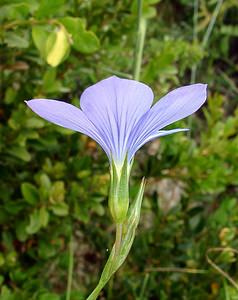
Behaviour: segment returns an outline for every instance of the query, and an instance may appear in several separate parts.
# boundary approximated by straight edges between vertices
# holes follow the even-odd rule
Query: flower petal
[[[186,117],[197,111],[204,103],[207,97],[207,85],[199,83],[178,88],[169,93],[159,100],[152,108],[150,112],[150,122],[157,126],[157,130],[161,129],[168,125]]]
[[[62,101],[43,99],[32,99],[34,100],[25,101],[28,106],[37,114],[41,117],[53,123],[63,127],[83,133],[87,135],[92,138],[99,143],[109,157],[110,157],[110,149],[108,149],[106,145],[99,135],[97,130],[95,127],[83,112],[77,107]]]
[[[186,117],[190,115],[199,109],[205,101],[207,96],[207,85],[199,83],[178,88],[169,93],[156,103],[141,119],[137,126],[133,131],[130,138],[130,142],[131,148],[136,144],[138,149],[138,145],[143,145],[152,136],[156,135],[160,129],[164,128],[168,125]]]
[[[90,121],[94,124],[100,134],[104,138],[105,142],[112,152],[113,159],[118,162],[122,163],[126,153],[128,150],[128,139],[133,129],[137,124],[141,117],[150,109],[153,99],[153,92],[149,87],[142,83],[133,80],[121,79],[115,76],[113,76],[93,85],[86,89],[82,94],[80,103],[82,110],[87,116]]]
[[[142,146],[148,142],[153,140],[153,139],[161,137],[175,133],[180,132],[188,131],[190,129],[184,128],[176,128],[178,129],[166,130],[161,130],[156,133],[151,135],[147,137],[148,138],[139,143],[133,145],[133,146],[130,150],[128,155],[130,160],[134,155],[135,155],[136,151],[142,147]]]

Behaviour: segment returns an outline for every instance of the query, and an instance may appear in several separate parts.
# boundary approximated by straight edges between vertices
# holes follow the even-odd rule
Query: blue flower
[[[36,113],[43,118],[53,123],[82,133],[87,135],[96,141],[104,149],[111,163],[113,161],[118,168],[122,167],[125,157],[130,162],[139,148],[149,141],[156,138],[178,132],[188,130],[186,129],[160,130],[168,125],[190,115],[199,109],[205,101],[207,96],[207,85],[200,83],[181,87],[174,90],[166,95],[151,107],[154,98],[152,90],[145,84],[133,80],[123,79],[113,76],[88,87],[83,93],[80,102],[81,109],[77,107],[62,101],[43,99],[35,99],[26,101],[27,105]]]

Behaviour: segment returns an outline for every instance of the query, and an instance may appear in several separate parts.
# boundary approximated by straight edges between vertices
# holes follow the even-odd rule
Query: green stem
[[[223,282],[224,282],[224,286],[225,300],[231,300],[230,295],[228,289],[227,282],[226,284],[226,279],[224,279]]]
[[[145,299],[144,294],[145,296],[145,291],[148,283],[149,277],[151,275],[147,274],[146,274],[144,279],[143,282],[139,298],[138,300],[142,300]]]
[[[194,45],[197,40],[197,32],[198,14],[199,4],[199,0],[194,0],[194,7],[193,24],[193,43]],[[197,65],[195,64],[193,64],[191,70],[191,75],[190,84],[194,84],[195,83],[197,70]],[[191,115],[188,119],[188,128],[191,128],[192,124],[192,117]],[[190,129],[187,133],[187,135],[190,139],[191,137],[191,133]],[[188,150],[191,151],[191,148]]]
[[[108,284],[107,296],[108,300],[114,299],[113,298],[113,288],[114,278],[113,275]]]
[[[206,32],[204,36],[202,42],[202,46],[204,50],[205,48],[206,47],[210,37],[216,21],[219,13],[220,11],[221,5],[222,7],[223,0],[218,0],[211,19]]]
[[[214,27],[219,13],[222,5],[223,4],[223,0],[218,0],[216,6],[214,10],[210,21],[206,31],[202,40],[201,45],[203,50],[205,49],[207,45],[212,32]],[[191,83],[194,83],[196,79],[196,74],[198,65],[196,64],[192,66]],[[196,8],[195,6],[194,13]]]
[[[115,253],[115,243],[114,246],[109,257],[107,262],[104,268],[100,279],[96,287],[86,300],[96,300],[98,297],[101,291],[120,266],[121,265],[119,260],[120,256],[116,256]],[[121,249],[119,249],[119,252],[121,252]]]
[[[119,257],[121,249],[122,233],[123,224],[117,224],[116,227],[116,237],[113,249],[104,268],[104,270],[98,284],[91,294],[90,294],[86,300],[96,300],[99,295],[99,294],[103,288],[110,279],[115,272],[116,268],[117,261]]]
[[[198,16],[199,0],[194,0],[194,7],[193,24],[193,42],[194,44],[197,39],[197,28]],[[195,81],[196,77],[196,70],[197,68],[195,63],[192,67],[191,74],[191,78],[190,82],[192,85]]]
[[[86,300],[96,300],[104,286],[104,284],[100,282],[99,282],[95,289],[93,291],[88,297]]]
[[[66,300],[70,300],[71,294],[72,281],[73,275],[74,256],[73,241],[73,235],[72,233],[70,237],[69,248],[69,257],[68,272],[67,285]]]
[[[121,224],[117,224],[116,227],[116,233],[115,248],[115,256],[119,256],[118,255],[120,251],[122,238],[122,229],[123,225]]]
[[[223,0],[218,0],[210,21],[202,41],[201,44],[203,51],[206,47],[210,37],[220,10]],[[193,42],[195,42],[197,38],[197,26],[198,16],[199,0],[194,0],[194,14],[193,21],[194,25],[193,34]],[[195,84],[198,66],[198,64],[196,63],[192,65],[191,72],[191,77],[190,84]],[[188,128],[191,128],[193,115],[188,118]],[[189,130],[187,134],[190,139],[191,137],[191,131]],[[193,149],[191,148],[188,150],[190,151]]]
[[[135,50],[134,59],[134,72],[133,77],[135,80],[139,80],[140,78],[140,74],[142,62],[143,51],[145,38],[146,32],[146,19],[142,17],[144,16],[142,14],[143,0],[138,0],[138,16],[137,35],[136,46]]]

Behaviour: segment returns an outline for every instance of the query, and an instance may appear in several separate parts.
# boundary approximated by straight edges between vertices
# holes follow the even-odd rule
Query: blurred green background
[[[63,99],[78,106],[81,92],[88,86],[112,74],[132,78],[137,25],[137,1],[87,0],[1,0],[0,17],[1,84],[0,107],[0,300],[65,300],[69,255],[69,239],[73,235],[74,249],[74,273],[71,300],[84,299],[95,286],[114,239],[114,231],[107,208],[109,174],[107,157],[95,142],[84,136],[48,123],[31,112],[22,101],[33,98],[44,98]],[[210,264],[206,256],[208,250],[218,247],[238,248],[238,137],[237,133],[238,127],[238,0],[144,0],[143,17],[147,19],[147,29],[140,80],[151,86],[154,91],[156,100],[171,89],[194,82],[209,83],[209,97],[205,106],[194,116],[180,122],[178,126],[191,127],[190,133],[181,133],[165,137],[147,144],[136,155],[131,182],[131,196],[137,189],[141,177],[146,176],[147,184],[141,219],[135,242],[127,261],[102,293],[100,299],[219,300],[238,300],[238,290]],[[208,258],[237,282],[238,274],[237,256],[233,251],[215,252],[210,250]]]

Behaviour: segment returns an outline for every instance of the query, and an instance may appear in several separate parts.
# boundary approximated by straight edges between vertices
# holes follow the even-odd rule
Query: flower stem
[[[113,298],[113,288],[114,280],[114,276],[112,276],[110,280],[109,279],[107,294],[107,298],[108,300],[112,300]]]
[[[123,225],[121,224],[117,224],[116,227],[116,233],[115,248],[115,256],[117,256],[119,254],[121,245],[122,237],[122,229]]]
[[[140,75],[142,60],[144,44],[146,32],[146,19],[143,17],[142,12],[143,4],[143,0],[139,0],[137,1],[138,5],[138,18],[137,33],[137,37],[135,50],[134,59],[134,72],[133,77],[135,80],[139,80],[140,79]]]
[[[107,271],[105,277],[102,272],[102,276],[98,284],[91,294],[89,296],[87,299],[88,300],[96,300],[99,294],[103,288],[113,275],[115,271],[117,262],[119,258],[120,252],[121,252],[123,224],[120,223],[116,225],[116,236],[114,246],[112,250],[111,255],[109,256],[107,264],[108,264],[108,268],[109,274]]]
[[[99,294],[103,288],[105,286],[100,282],[99,282],[95,289],[93,291],[88,297],[86,300],[96,300],[99,295]]]
[[[69,244],[69,257],[68,272],[67,285],[66,300],[70,300],[71,294],[72,281],[73,273],[74,257],[73,240],[73,234],[71,233]]]

